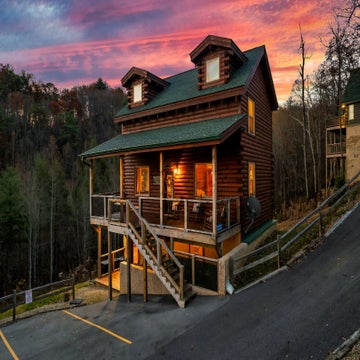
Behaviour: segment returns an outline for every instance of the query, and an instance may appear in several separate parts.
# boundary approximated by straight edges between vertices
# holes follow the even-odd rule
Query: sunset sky
[[[279,102],[285,101],[289,96],[292,84],[296,80],[301,59],[299,25],[301,25],[309,58],[307,70],[309,74],[324,60],[324,47],[320,44],[319,37],[328,36],[328,26],[332,19],[332,10],[335,5],[340,6],[341,0],[147,0],[14,0],[0,0],[0,63],[12,65],[17,72],[24,70],[45,83],[51,82],[60,89],[89,84],[100,77],[114,87],[121,85],[120,80],[132,66],[143,68],[161,77],[166,77],[192,68],[189,53],[209,34],[232,38],[242,51],[265,44]]]

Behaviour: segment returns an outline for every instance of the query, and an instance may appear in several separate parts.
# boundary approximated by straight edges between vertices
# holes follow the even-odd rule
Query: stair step
[[[178,268],[174,263],[169,254],[161,254],[161,264],[157,265],[157,253],[158,245],[154,237],[150,233],[151,228],[146,235],[145,243],[142,239],[137,238],[140,233],[140,229],[136,230],[139,232],[136,236],[133,230],[129,229],[129,235],[134,243],[136,245],[140,252],[163,284],[176,301],[179,307],[185,307],[186,305],[196,294],[193,290],[191,285],[184,281],[184,299],[180,300],[180,295],[177,289],[173,284],[174,282],[179,284],[180,273]],[[141,221],[141,215],[138,220]],[[154,255],[156,259],[154,261]]]

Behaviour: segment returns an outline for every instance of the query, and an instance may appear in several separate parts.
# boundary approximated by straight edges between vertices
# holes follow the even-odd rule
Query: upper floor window
[[[219,57],[215,57],[217,58],[210,59],[206,61],[206,82],[210,82],[221,79],[220,78],[220,61]]]
[[[211,197],[212,195],[212,164],[210,163],[199,163],[195,164],[195,189],[196,197]]]
[[[249,162],[248,171],[248,188],[249,196],[255,196],[255,180],[256,182],[255,173],[255,163],[251,162]]]
[[[248,98],[248,132],[251,134],[255,134],[255,102],[250,98]]]
[[[133,101],[134,103],[142,101],[142,85],[141,83],[139,84],[135,84],[133,87]]]
[[[136,167],[135,181],[136,183],[136,195],[141,195],[146,196],[150,195],[150,189],[149,182],[150,184],[149,177],[149,167],[147,166],[143,166],[139,167]]]
[[[350,104],[348,107],[348,120],[354,120],[354,104]]]

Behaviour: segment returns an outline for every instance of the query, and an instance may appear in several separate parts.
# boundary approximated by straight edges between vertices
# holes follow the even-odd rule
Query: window
[[[218,57],[206,61],[206,82],[209,82],[213,81],[221,79],[220,78],[220,61],[219,57]]]
[[[250,98],[248,98],[248,132],[251,134],[255,134],[255,102]]]
[[[149,186],[149,167],[136,167],[136,191],[136,195],[150,195]]]
[[[195,164],[195,189],[196,197],[208,197],[212,196],[212,164],[210,163],[197,163],[199,164]]]
[[[348,107],[348,120],[354,120],[354,104],[350,104]]]
[[[248,188],[249,196],[255,196],[255,163],[249,162],[248,171]]]
[[[133,86],[133,101],[134,103],[142,101],[142,85],[141,83]]]

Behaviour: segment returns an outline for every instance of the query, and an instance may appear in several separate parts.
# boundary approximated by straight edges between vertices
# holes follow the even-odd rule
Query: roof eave
[[[151,108],[146,110],[142,110],[134,112],[124,115],[114,116],[114,123],[121,123],[129,120],[133,120],[142,117],[149,116],[157,114],[168,111],[174,110],[188,106],[196,105],[202,103],[210,102],[214,100],[220,100],[239,95],[240,96],[244,94],[245,90],[245,86],[242,86],[206,95],[202,95],[189,99],[177,102],[170,103],[157,107]]]

